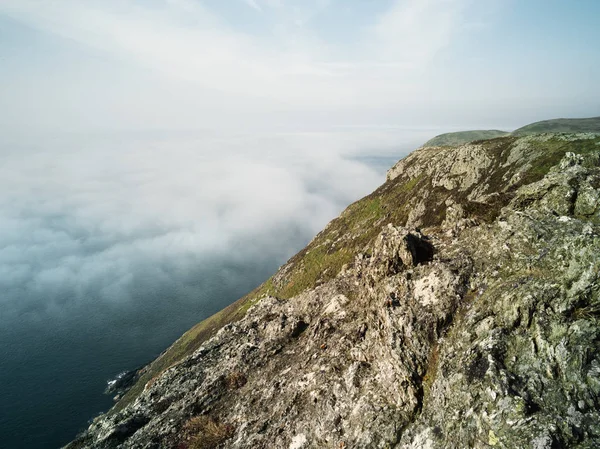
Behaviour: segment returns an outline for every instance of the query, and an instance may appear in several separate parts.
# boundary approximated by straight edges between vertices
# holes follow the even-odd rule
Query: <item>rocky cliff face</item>
[[[387,182],[374,193],[350,207],[264,285],[236,305],[230,322],[212,334],[192,334],[176,344],[164,357],[171,361],[183,346],[191,353],[172,365],[143,379],[136,394],[110,413],[98,418],[69,448],[424,448],[592,448],[600,445],[600,136],[583,134],[509,137],[454,147],[421,148],[389,170]],[[190,351],[190,341],[197,341],[197,349]]]

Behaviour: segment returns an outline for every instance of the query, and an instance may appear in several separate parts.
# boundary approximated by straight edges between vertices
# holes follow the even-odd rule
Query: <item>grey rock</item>
[[[184,448],[205,447],[250,448],[515,448],[600,447],[600,230],[598,211],[600,169],[597,151],[590,155],[568,154],[537,181],[523,184],[488,223],[468,216],[458,194],[446,205],[455,209],[442,225],[416,230],[410,226],[384,224],[376,238],[333,278],[286,300],[266,295],[238,321],[225,326],[194,353],[151,380],[137,399],[121,410],[101,416],[68,447],[109,448]],[[471,200],[487,201],[488,168],[493,161],[476,145],[453,148],[423,148],[392,168],[387,177],[428,175],[435,184],[455,192],[469,189]],[[532,161],[520,139],[512,148],[506,162],[520,160],[523,168]],[[505,173],[503,188],[508,192],[516,179],[517,170]],[[196,417],[205,417],[203,427],[190,428]]]

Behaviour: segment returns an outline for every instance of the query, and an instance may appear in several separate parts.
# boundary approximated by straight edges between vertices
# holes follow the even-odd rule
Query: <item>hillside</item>
[[[437,136],[431,139],[424,144],[423,147],[434,146],[454,146],[478,140],[486,140],[507,135],[509,132],[494,130],[475,130],[471,131],[466,131],[446,133]]]
[[[443,146],[455,146],[479,140],[491,139],[508,135],[519,136],[523,136],[542,133],[583,133],[587,132],[596,133],[600,133],[600,117],[592,117],[594,118],[571,119],[555,119],[536,122],[522,127],[512,132],[508,132],[496,130],[478,130],[447,133],[441,134],[427,141],[422,147]]]
[[[272,277],[257,289],[221,311],[198,324],[188,331],[169,348],[141,372],[139,380],[116,405],[113,412],[121,409],[137,397],[147,382],[194,351],[206,340],[227,323],[240,319],[257,299],[267,294],[283,298],[289,298],[336,275],[344,264],[352,261],[362,246],[375,237],[386,220],[395,223],[420,225],[412,219],[418,210],[422,213],[425,206],[414,193],[426,192],[427,202],[427,214],[438,214],[438,219],[429,221],[430,226],[439,224],[446,210],[446,195],[434,202],[432,195],[445,189],[432,188],[431,193],[426,189],[433,183],[426,176],[416,174],[405,181],[388,181],[375,192],[350,206],[313,239],[309,245],[290,260]],[[535,143],[528,145],[533,151],[531,158],[539,168],[529,167],[525,178],[535,179],[540,176],[568,150],[554,141],[543,146]],[[497,201],[482,203],[468,201],[465,205],[469,210],[480,214],[492,214],[497,212]],[[437,160],[421,160],[425,150],[420,149],[398,164],[403,167],[415,158],[420,158],[417,167],[429,165]],[[485,142],[486,148],[508,147],[514,143],[514,138],[505,138],[495,142]],[[395,173],[398,168],[394,167],[388,173]],[[335,242],[327,248],[325,242]],[[491,186],[492,191],[499,186]]]
[[[361,448],[570,447],[591,448],[600,446],[600,136],[587,134],[510,136],[454,147],[423,147],[391,167],[385,183],[370,195],[351,205],[258,289],[189,331],[144,371],[141,378],[111,412],[95,419],[90,428],[76,439],[68,448],[191,448]]]
[[[600,133],[600,117],[593,117],[591,118],[565,119],[563,118],[559,119],[547,120],[533,123],[520,128],[512,132],[512,134],[518,136],[529,135],[539,133],[546,133],[550,132],[557,133],[580,133],[587,132]]]

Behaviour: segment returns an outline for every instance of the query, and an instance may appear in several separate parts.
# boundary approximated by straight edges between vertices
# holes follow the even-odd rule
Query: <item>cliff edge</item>
[[[402,448],[591,448],[600,446],[600,140],[598,134],[545,134],[523,137],[510,136],[453,147],[421,147],[389,170],[386,182],[372,194],[350,206],[260,288],[183,337],[144,372],[137,386],[110,412],[99,417],[68,448]]]

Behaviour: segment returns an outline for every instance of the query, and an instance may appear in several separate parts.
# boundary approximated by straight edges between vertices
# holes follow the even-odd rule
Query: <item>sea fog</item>
[[[227,305],[261,283],[350,203],[369,193],[385,180],[385,169],[438,131],[430,129],[412,130],[391,127],[291,133],[175,135],[136,136],[131,134],[106,136],[61,135],[5,139],[0,148],[0,424],[1,442],[8,448],[52,448],[67,443],[94,416],[112,406],[112,399],[102,394],[107,381],[123,370],[133,369],[152,360],[192,325]]]

